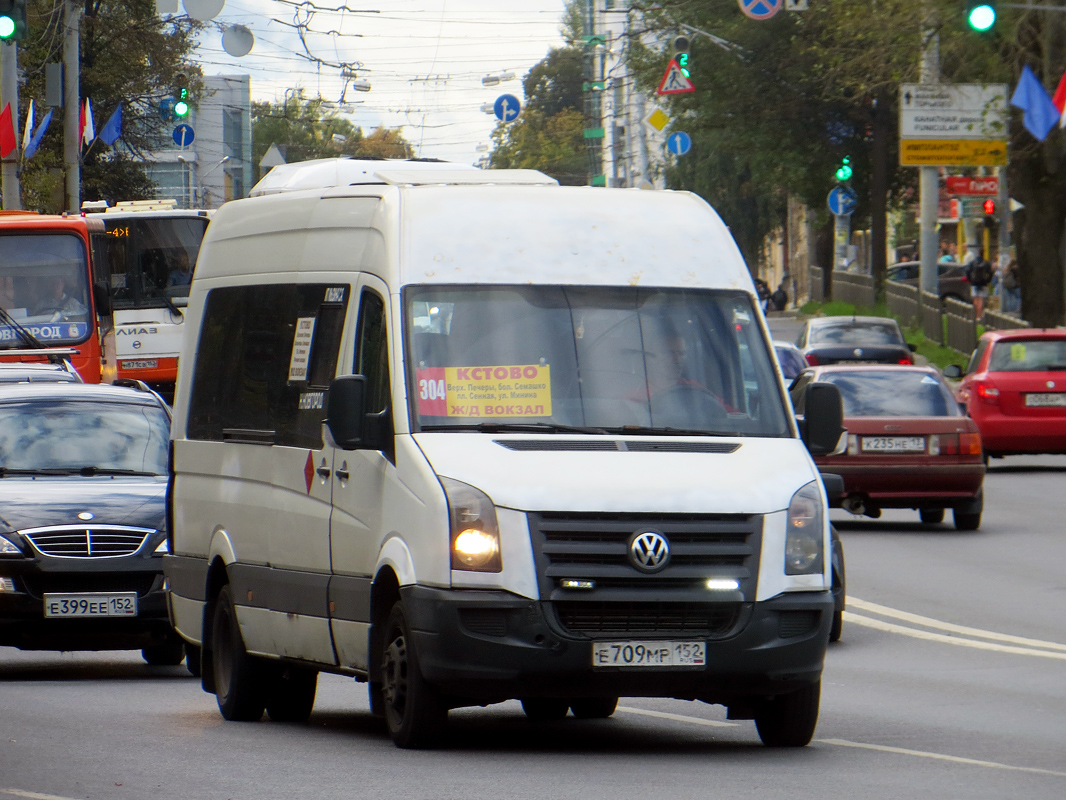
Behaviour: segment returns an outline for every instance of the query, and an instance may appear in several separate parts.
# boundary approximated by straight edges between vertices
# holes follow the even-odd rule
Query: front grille
[[[136,553],[154,531],[149,529],[123,527],[58,526],[21,532],[37,551],[48,556],[70,558],[103,558],[129,556]]]
[[[472,633],[494,636],[505,636],[507,632],[507,620],[508,612],[500,609],[462,608],[459,613],[462,626]]]
[[[701,604],[679,603],[599,602],[556,602],[554,606],[560,623],[571,632],[589,636],[606,635],[652,636],[663,635],[682,635],[719,638],[729,633],[737,622],[741,609],[741,603],[713,603]]]
[[[162,583],[162,575],[146,573],[38,573],[23,575],[22,580],[28,593],[38,598],[47,593],[135,592],[142,597],[147,595],[152,589],[157,580]]]

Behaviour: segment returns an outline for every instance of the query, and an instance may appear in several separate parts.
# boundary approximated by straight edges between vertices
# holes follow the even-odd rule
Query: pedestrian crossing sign
[[[683,74],[680,65],[672,58],[657,91],[658,95],[666,95],[682,93],[694,92],[695,88],[691,80]]]

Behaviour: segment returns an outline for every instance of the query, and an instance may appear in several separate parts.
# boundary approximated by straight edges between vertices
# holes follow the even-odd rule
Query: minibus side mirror
[[[827,455],[836,449],[843,427],[842,400],[838,389],[835,385],[823,382],[813,382],[806,388],[804,400],[804,418],[800,423],[801,436],[811,454],[815,456]]]
[[[820,477],[823,483],[827,497],[830,506],[838,506],[843,498],[845,493],[845,487],[843,479],[841,475],[830,473],[820,473]]]
[[[944,367],[942,374],[947,378],[954,379],[960,379],[964,374],[961,368],[955,364],[950,364]]]
[[[104,317],[110,317],[112,314],[110,295],[107,284],[100,282],[95,282],[92,287],[93,299],[97,315]]]
[[[366,377],[361,375],[347,375],[335,379],[330,383],[326,407],[327,416],[326,424],[336,445],[344,450],[352,450],[363,447],[365,414]]]

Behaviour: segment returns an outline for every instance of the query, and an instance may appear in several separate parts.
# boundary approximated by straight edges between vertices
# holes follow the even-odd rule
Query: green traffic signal
[[[27,24],[26,7],[26,0],[0,0],[0,41],[5,42],[22,40],[25,36]]]
[[[982,32],[987,31],[992,28],[996,20],[996,12],[993,6],[988,3],[971,6],[967,14],[967,21],[972,29]]]
[[[0,40],[7,40],[11,38],[15,32],[16,27],[14,20],[9,16],[5,15],[0,17]]]
[[[690,57],[688,53],[678,53],[674,59],[680,69],[681,73],[686,77],[690,77],[690,72],[688,66]]]
[[[850,180],[853,174],[853,170],[850,164],[850,156],[845,156],[842,160],[841,166],[836,170],[835,175],[836,181],[843,182]]]
[[[190,108],[189,104],[183,100],[178,100],[173,107],[173,112],[176,117],[184,117],[188,115]]]

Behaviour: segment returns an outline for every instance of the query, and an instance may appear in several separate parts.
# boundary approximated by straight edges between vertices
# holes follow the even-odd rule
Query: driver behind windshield
[[[87,314],[87,307],[78,299],[68,294],[65,280],[60,276],[47,276],[39,280],[39,296],[30,313],[35,316],[50,314],[59,314],[65,317]]]

